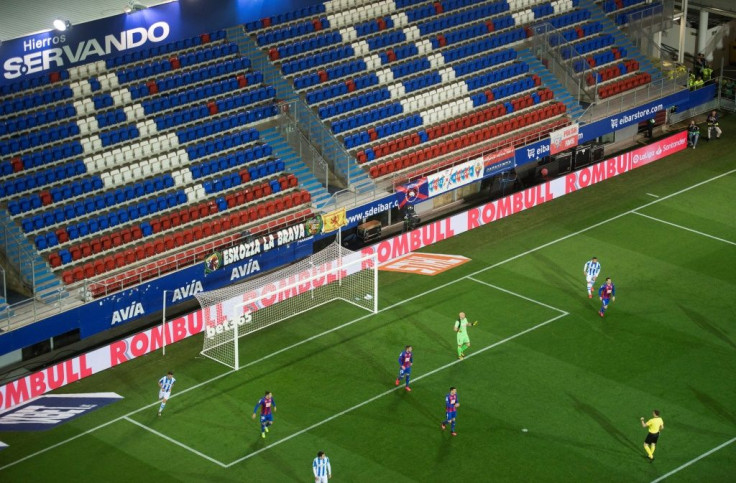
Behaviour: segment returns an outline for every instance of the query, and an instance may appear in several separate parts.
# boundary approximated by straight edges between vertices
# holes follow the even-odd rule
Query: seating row
[[[158,80],[152,79],[143,84],[131,86],[128,90],[133,101],[147,96],[181,88],[193,84],[199,84],[207,80],[219,77],[236,72],[240,72],[250,66],[250,62],[242,60],[242,58],[236,58],[190,71],[188,71]],[[211,96],[215,94],[214,90],[218,85],[222,86],[224,82],[232,81],[234,79],[226,79],[216,83],[210,83],[196,87],[194,90],[203,92],[207,96]],[[174,95],[178,95],[180,99],[186,99],[186,91]],[[232,86],[229,90],[236,88]],[[184,100],[181,104],[188,101]]]
[[[80,133],[79,127],[74,123],[69,123],[52,127],[38,131],[32,134],[24,134],[18,135],[6,141],[0,141],[0,156],[7,156],[15,153],[58,141],[66,138],[78,136]]]
[[[14,118],[0,120],[0,136],[9,135],[39,126],[59,121],[63,119],[75,117],[77,113],[73,105],[69,104],[34,112]]]
[[[319,3],[293,11],[290,11],[285,13],[263,18],[259,20],[247,22],[245,25],[246,31],[252,32],[264,28],[266,28],[310,16],[318,15],[326,12],[325,5],[324,3]]]
[[[143,197],[175,186],[171,175],[167,174],[99,194],[93,196],[91,192],[103,188],[103,183],[92,183],[92,188],[75,194],[73,189],[71,195],[57,200],[52,195],[51,200],[56,203],[80,194],[89,193],[90,195],[86,198],[46,212],[21,220],[21,226],[24,232],[28,233],[64,222],[112,208],[119,205],[124,205]],[[102,229],[136,219],[149,213],[157,208],[151,206],[146,202],[141,202],[104,215],[106,220],[97,219],[98,226]],[[166,203],[182,203],[187,201],[175,193],[174,200],[165,199]],[[79,231],[84,233],[98,231],[90,229],[89,225],[87,229],[79,228]],[[166,199],[169,195],[158,197]],[[52,203],[41,203],[45,206]],[[156,203],[162,201],[157,198]]]
[[[225,222],[228,230],[232,225],[233,215],[238,214],[237,223],[249,223],[310,201],[309,191],[296,191],[236,211],[239,201],[246,202],[238,197],[234,198],[233,212],[221,217],[214,217],[220,211],[215,201],[206,202],[168,214],[136,226],[130,227],[64,248],[48,256],[53,269],[115,249],[123,249],[128,245],[147,237],[151,237],[200,220],[204,222],[184,229],[192,235],[191,241],[185,233],[183,237],[187,244],[220,232]],[[155,240],[137,244],[144,247],[162,242],[165,237],[159,236]],[[156,253],[147,253],[146,257],[151,256]],[[165,251],[176,247],[172,246]]]
[[[510,137],[486,144],[479,148],[471,151],[462,153],[461,155],[449,158],[434,163],[422,165],[417,170],[404,172],[397,176],[395,183],[401,184],[407,181],[416,179],[430,173],[434,173],[447,168],[465,160],[472,156],[477,156],[481,153],[486,153],[491,154],[496,150],[510,146],[523,146],[546,136],[552,131],[560,128],[569,124],[568,120],[558,119],[542,126],[538,126],[528,130],[523,131],[519,131]],[[396,171],[392,163],[385,163],[385,167],[378,169],[386,174]]]
[[[259,46],[263,46],[284,41],[293,38],[302,36],[310,33],[317,32],[330,27],[329,21],[324,17],[310,19],[290,26],[278,29],[274,29],[256,36],[256,40]],[[249,31],[247,23],[245,27],[246,32]]]
[[[373,179],[438,157],[471,147],[503,135],[517,131],[524,127],[564,113],[566,109],[563,103],[554,103],[526,113],[515,118],[496,123],[459,136],[453,136],[449,139],[384,162],[371,165],[368,172]],[[548,123],[538,128],[543,129],[550,128]],[[519,136],[516,140],[521,141],[525,137]],[[505,144],[509,144],[511,140],[504,140]],[[528,139],[524,143],[528,143]]]
[[[553,34],[549,36],[549,43],[553,48],[565,42],[573,42],[579,39],[602,32],[603,28],[602,24],[597,21],[571,27],[557,34]]]
[[[0,103],[0,114],[4,115],[8,115],[21,112],[27,110],[66,99],[73,99],[73,91],[69,86],[65,85],[40,92],[20,96],[11,100],[7,100]]]
[[[575,59],[572,64],[574,72],[579,72],[615,61],[627,56],[627,49],[623,47],[612,47],[612,48],[592,55],[584,59]]]
[[[124,65],[141,61],[149,58],[172,53],[181,50],[185,50],[214,41],[222,40],[226,38],[226,33],[223,29],[212,33],[207,33],[197,36],[165,44],[155,45],[147,49],[138,50],[118,56],[107,58],[105,62],[107,69],[112,69]]]
[[[269,105],[254,107],[244,112],[233,114],[213,120],[200,123],[190,127],[185,128],[176,132],[180,144],[182,144],[230,130],[244,125],[260,119],[274,115],[275,106]],[[275,97],[275,89],[271,86],[259,89],[252,94],[257,94],[262,98],[257,100],[264,100]],[[249,135],[255,139],[258,137],[258,132],[253,128],[249,128]],[[215,114],[219,111],[215,110]]]
[[[20,81],[8,84],[0,85],[0,96],[6,96],[18,93],[27,90],[34,89],[54,83],[70,79],[69,78],[69,73],[65,70],[54,71],[45,75],[29,77],[24,78]]]
[[[589,86],[599,83],[606,82],[612,79],[635,71],[639,69],[639,62],[634,59],[630,59],[615,65],[602,68],[595,72],[591,73],[586,76],[586,84]]]
[[[153,215],[171,208],[188,204],[189,200],[182,189],[150,200],[133,205],[121,210],[99,216],[74,224],[68,224],[54,232],[36,235],[35,239],[36,249],[43,250],[70,241],[90,235],[146,216]],[[144,236],[151,231],[147,229],[147,222],[143,221],[140,226]],[[75,207],[80,206],[82,202],[76,202]],[[66,232],[66,236],[58,234]]]
[[[605,0],[602,4],[602,8],[604,12],[609,13],[636,5],[647,2],[644,0]]]
[[[37,193],[8,201],[7,207],[10,214],[14,216],[45,206],[98,190],[103,188],[104,184],[102,180],[99,176],[93,176],[80,180],[76,180],[61,186],[54,187],[49,190],[43,190]]]
[[[123,84],[149,78],[177,69],[211,61],[217,59],[235,54],[239,51],[236,43],[226,43],[198,50],[189,53],[151,62],[138,66],[116,72],[119,84]]]
[[[635,19],[642,19],[657,14],[661,14],[663,10],[663,7],[661,3],[656,3],[654,4],[646,4],[639,7],[633,8],[624,12],[620,13],[615,16],[615,21],[617,25],[624,25]]]
[[[593,51],[596,51],[614,44],[615,40],[613,36],[606,33],[593,38],[583,40],[570,45],[562,46],[559,51],[562,58],[566,60],[575,57],[586,54]]]
[[[83,154],[83,148],[79,141],[72,142],[33,152],[12,158],[10,161],[5,161],[0,163],[0,176],[5,176],[22,170],[26,170],[53,163],[60,160]],[[34,182],[29,179],[27,182],[29,185]]]
[[[549,89],[543,89],[537,93],[529,94],[511,100],[502,104],[498,104],[492,107],[474,111],[457,118],[443,122],[411,134],[381,144],[375,145],[358,152],[356,156],[359,163],[369,162],[384,156],[390,155],[408,148],[432,141],[439,137],[448,135],[460,130],[509,114],[517,110],[532,106],[541,102],[552,98],[553,94]]]
[[[243,169],[238,172],[228,173],[223,176],[206,181],[202,185],[206,194],[210,194],[217,193],[249,182],[255,180],[270,176],[274,174],[283,172],[284,168],[284,163],[279,159],[265,162]],[[269,182],[272,192],[276,193],[286,188],[281,185],[276,179]]]
[[[603,85],[598,88],[598,96],[602,99],[604,99],[632,89],[647,84],[651,82],[651,75],[646,72],[640,72],[629,77],[615,81],[610,84]]]
[[[164,274],[202,261],[216,250],[221,250],[229,247],[240,239],[241,234],[234,234],[215,241],[200,244],[183,252],[168,256],[140,267],[131,269],[98,282],[92,282],[87,286],[90,297],[97,298],[160,276]],[[303,222],[314,215],[309,208],[286,215],[252,228],[251,233],[263,235],[294,224]],[[135,263],[138,258],[143,262],[147,254],[144,247],[142,251],[130,249],[112,256],[112,262],[106,257],[102,259],[105,267],[123,268],[128,265]],[[70,284],[77,280],[95,277],[94,263],[91,269],[86,265],[73,270],[68,270],[63,273],[62,278],[66,284]],[[228,225],[237,226],[238,221],[228,219]],[[187,245],[186,239],[182,238],[180,246]],[[164,236],[164,248],[167,244],[167,238]],[[223,223],[222,230],[227,229]],[[178,233],[170,236],[176,237]],[[155,245],[152,253],[155,253]],[[110,268],[108,272],[114,270]],[[186,235],[185,231],[182,236]]]
[[[272,149],[270,145],[266,144],[262,144],[240,150],[236,153],[232,153],[223,157],[217,158],[198,164],[190,164],[189,169],[194,180],[239,166],[252,163],[252,162],[271,155]],[[252,178],[262,177],[263,175],[258,176],[251,173]],[[284,170],[282,165],[280,170]]]

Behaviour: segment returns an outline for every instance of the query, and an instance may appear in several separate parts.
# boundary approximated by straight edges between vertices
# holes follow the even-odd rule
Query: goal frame
[[[377,253],[353,252],[317,266],[310,264],[313,270],[318,270],[332,262],[337,263],[329,269],[312,273],[308,278],[300,279],[288,284],[272,283],[274,287],[268,291],[260,290],[254,297],[234,303],[227,313],[227,319],[233,326],[233,332],[232,339],[228,339],[200,351],[201,355],[236,370],[240,368],[240,362],[239,339],[324,305],[340,300],[348,303],[374,314],[378,313],[378,258]],[[365,304],[360,304],[349,297],[340,296],[332,297],[328,299],[292,312],[271,323],[266,324],[244,331],[240,330],[247,323],[247,317],[263,309],[287,302],[289,299],[309,293],[314,299],[314,291],[336,283],[341,286],[344,279],[365,270],[372,270],[372,292],[371,299],[363,298],[372,302],[369,307]],[[233,344],[234,365],[231,365],[206,352],[226,344]],[[280,293],[291,293],[293,290],[295,293],[266,307],[261,307],[258,301],[266,297],[276,296]],[[336,278],[315,288],[312,284],[314,280],[332,276]],[[310,289],[300,292],[298,287],[310,283]],[[221,302],[226,303],[245,294],[241,293]],[[284,270],[285,279],[289,277],[288,268]],[[246,320],[242,323],[236,322],[245,316]],[[245,307],[256,307],[256,310],[249,310]]]

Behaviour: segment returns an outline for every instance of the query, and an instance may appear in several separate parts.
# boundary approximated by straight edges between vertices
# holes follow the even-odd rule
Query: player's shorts
[[[586,275],[586,282],[589,283],[595,282],[595,281],[597,277],[590,275]]]
[[[656,444],[660,433],[659,432],[657,433],[648,433],[646,438],[645,440],[645,444]]]
[[[171,391],[166,392],[162,391],[160,391],[159,394],[159,400],[164,399],[168,400],[170,398],[171,392]]]
[[[470,343],[469,337],[467,335],[463,335],[457,334],[457,345],[459,346],[463,346],[461,345],[465,344],[469,345]]]
[[[262,423],[269,422],[273,422],[273,413],[266,415],[261,415],[260,418],[260,422]]]
[[[326,476],[320,476],[315,478],[315,483],[328,483],[328,477]]]
[[[456,418],[456,411],[452,411],[450,412],[446,412],[446,420],[451,420]]]
[[[606,307],[609,305],[610,299],[603,298],[602,300],[602,304],[605,308]]]
[[[400,366],[400,373],[399,371],[400,377],[406,376],[410,376],[411,374],[411,366],[402,369]]]

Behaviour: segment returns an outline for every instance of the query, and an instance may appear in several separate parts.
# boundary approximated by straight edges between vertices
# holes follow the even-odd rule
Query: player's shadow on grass
[[[736,349],[736,344],[729,337],[729,336],[720,329],[712,324],[701,314],[687,307],[678,304],[678,306],[698,327],[714,336],[729,345],[732,349]]]
[[[629,439],[626,434],[621,431],[601,412],[592,406],[579,400],[574,396],[568,393],[568,396],[573,400],[575,409],[579,412],[588,416],[594,421],[615,440],[622,446],[632,450],[634,452],[639,453],[639,448],[636,443]]]

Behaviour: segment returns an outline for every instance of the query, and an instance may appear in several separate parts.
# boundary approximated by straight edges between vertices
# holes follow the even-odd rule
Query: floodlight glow
[[[70,26],[71,28],[71,24],[68,20],[56,19],[53,22],[53,27],[58,31],[66,31]]]

